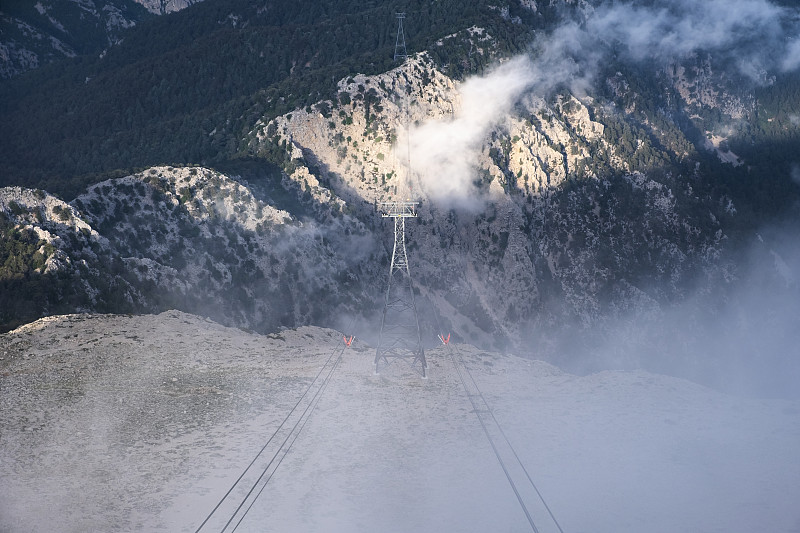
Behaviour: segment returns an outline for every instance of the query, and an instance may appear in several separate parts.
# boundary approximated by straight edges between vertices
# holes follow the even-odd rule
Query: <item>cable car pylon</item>
[[[427,364],[422,344],[415,299],[405,243],[405,222],[407,218],[415,218],[417,202],[385,202],[380,204],[383,218],[392,218],[394,222],[394,241],[381,325],[381,330],[375,360],[375,372],[379,373],[382,365],[387,366],[395,359],[404,359],[420,372],[423,378],[426,377]]]

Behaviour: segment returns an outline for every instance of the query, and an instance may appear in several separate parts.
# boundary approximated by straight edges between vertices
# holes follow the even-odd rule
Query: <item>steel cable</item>
[[[466,364],[460,351],[448,342],[444,345],[461,383],[485,434],[518,501],[531,527],[535,533],[539,531],[503,459],[480,413],[474,397],[477,396],[483,404],[491,419],[520,467],[560,533],[565,533],[560,525],[507,436],[478,386],[472,373]],[[466,381],[464,377],[465,372],[477,394],[471,395]],[[434,314],[440,332],[442,331],[438,322],[438,316]]]
[[[508,469],[497,448],[483,419],[478,412],[478,407],[469,391],[460,367],[453,354],[449,344],[447,344],[449,354],[452,362],[464,389],[482,428],[503,471],[525,515],[530,526],[535,533],[539,533],[539,531]],[[477,393],[488,407],[480,391],[476,387]],[[459,358],[463,364],[463,360],[459,353]],[[469,371],[464,364],[464,368],[469,374]]]
[[[334,372],[341,360],[344,350],[344,348],[334,363],[333,366],[309,405],[310,409],[307,416],[302,420],[302,423],[296,433],[292,433],[294,437],[280,459],[275,467],[257,493],[231,532],[236,531],[252,507],[274,475],[278,468],[285,458],[307,423],[319,402],[319,400],[327,387]],[[269,464],[262,475],[264,475],[269,467]],[[284,443],[288,440],[288,435]],[[254,486],[258,485],[258,480]]]
[[[301,396],[264,445],[223,496],[195,531],[195,533],[199,533],[235,489],[278,434],[298,408],[331,361],[337,354],[337,346],[333,351],[322,366]],[[224,531],[241,508],[243,503],[239,505],[231,518],[221,530]],[[344,348],[340,349],[337,360],[341,358]],[[275,457],[274,455],[267,467],[274,461]],[[355,316],[351,321],[350,328],[355,320]],[[252,488],[248,493],[248,497],[252,493]],[[263,472],[259,479],[263,476]]]

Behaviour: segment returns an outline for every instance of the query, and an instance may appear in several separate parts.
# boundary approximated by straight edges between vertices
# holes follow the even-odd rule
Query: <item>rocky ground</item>
[[[42,319],[0,337],[0,531],[194,531],[289,412],[342,340],[338,332],[310,327],[264,336],[221,326],[202,318],[173,311],[153,316],[73,315]],[[724,395],[689,382],[643,372],[604,372],[584,377],[567,374],[545,363],[488,353],[463,345],[452,347],[463,356],[494,413],[566,532],[755,531],[788,532],[800,530],[800,406],[797,402],[756,400]],[[399,363],[377,376],[372,369],[374,350],[357,339],[345,354],[310,419],[241,526],[246,531],[523,531],[529,528],[443,348],[428,351],[429,377],[425,381]]]

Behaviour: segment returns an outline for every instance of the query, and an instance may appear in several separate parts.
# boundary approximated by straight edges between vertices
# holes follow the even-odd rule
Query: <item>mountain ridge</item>
[[[3,189],[5,328],[48,313],[82,310],[153,312],[175,307],[262,332],[308,323],[336,324],[337,316],[356,314],[366,319],[378,311],[392,233],[374,210],[380,201],[412,196],[421,202],[418,219],[407,226],[410,255],[421,301],[424,338],[434,340],[442,328],[471,343],[502,350],[541,346],[551,361],[591,370],[608,364],[601,348],[620,336],[634,348],[611,359],[623,367],[680,365],[679,374],[710,379],[731,349],[739,354],[745,346],[718,346],[702,365],[687,370],[681,349],[671,340],[688,331],[688,344],[706,347],[707,328],[735,339],[740,331],[778,331],[793,319],[744,310],[747,328],[719,322],[756,277],[783,299],[798,290],[775,268],[772,251],[792,270],[796,263],[792,248],[771,226],[796,227],[800,183],[792,158],[800,138],[800,124],[792,119],[797,73],[759,55],[748,58],[776,72],[766,80],[750,78],[728,49],[689,32],[697,42],[683,56],[670,56],[660,42],[647,42],[651,56],[631,48],[626,22],[631,15],[603,2],[570,4],[561,19],[554,18],[560,7],[509,2],[507,11],[479,3],[419,25],[419,39],[430,44],[401,67],[389,60],[393,33],[387,25],[349,41],[325,32],[394,14],[370,3],[362,13],[344,1],[303,15],[300,3],[281,15],[281,34],[312,40],[296,50],[280,50],[265,59],[284,69],[263,86],[264,77],[251,79],[255,92],[231,78],[229,92],[217,91],[240,62],[213,63],[213,45],[232,42],[259,51],[270,22],[243,2],[208,1],[139,29],[103,59],[72,73],[90,96],[68,108],[76,125],[87,108],[96,112],[85,124],[97,145],[44,120],[36,126],[61,139],[54,144],[29,142],[33,137],[0,143],[7,153],[26,152],[50,177],[28,183],[73,199],[57,213],[40,198],[22,206],[13,189]],[[82,219],[107,242],[87,244],[77,232],[60,248],[35,232],[59,217]],[[86,174],[71,170],[62,181],[49,155],[77,160],[84,156],[115,169],[124,158],[144,168]],[[123,115],[106,106],[127,72],[144,72],[131,88],[144,87]],[[177,88],[193,75],[209,81],[196,89],[228,103],[199,106]],[[166,76],[156,58],[176,59],[185,53],[203,69]],[[674,14],[708,16],[708,9],[675,0],[674,13],[653,19],[657,27],[675,23]],[[769,3],[769,9],[737,32],[754,32],[788,9]],[[5,160],[4,182],[24,181],[16,163]],[[44,264],[58,253],[72,259],[57,275]],[[149,51],[143,44],[157,28],[174,30]],[[150,166],[179,145],[184,162]],[[140,128],[151,104],[157,106],[150,133]],[[314,54],[330,37],[345,48]],[[13,94],[45,71],[4,87]],[[756,251],[764,272],[751,273],[750,249]],[[354,57],[346,51],[366,41],[375,47]],[[636,4],[632,13],[651,15],[649,3]],[[655,346],[652,359],[642,360],[640,346]],[[607,28],[609,38],[601,41],[589,30]],[[137,140],[115,153],[126,134]],[[695,317],[700,326],[675,319],[674,315]],[[110,67],[86,83],[83,74]],[[54,92],[55,106],[69,92]],[[513,54],[530,37],[524,55]],[[196,34],[198,46],[181,40]],[[778,59],[789,45],[777,44]]]

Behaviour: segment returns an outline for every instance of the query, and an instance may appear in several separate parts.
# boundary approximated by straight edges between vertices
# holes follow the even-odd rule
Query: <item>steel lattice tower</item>
[[[404,21],[406,13],[395,13],[398,20],[398,29],[397,33],[394,57],[395,63],[398,59],[407,60],[407,54],[403,24],[403,19]]]
[[[382,218],[394,218],[394,242],[379,341],[375,359],[375,371],[379,372],[381,364],[389,365],[393,359],[407,359],[415,369],[418,363],[422,377],[426,377],[427,364],[421,340],[420,330],[405,243],[405,219],[417,217],[416,208],[417,202],[381,202]]]

